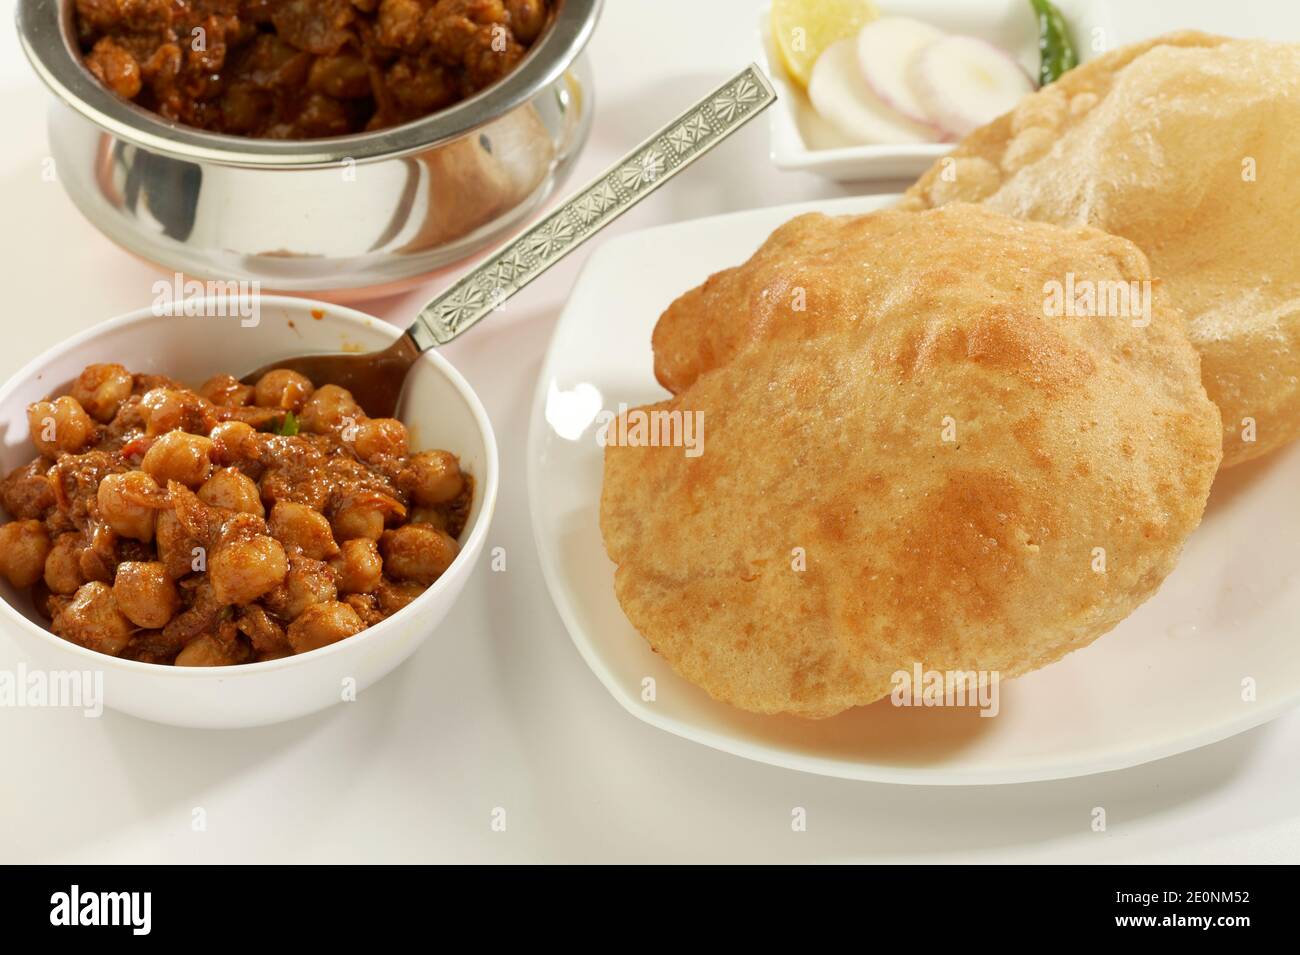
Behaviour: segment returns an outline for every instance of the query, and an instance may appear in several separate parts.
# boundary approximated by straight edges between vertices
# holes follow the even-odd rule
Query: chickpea
[[[11,522],[0,526],[0,572],[15,588],[26,588],[32,586],[43,577],[45,562],[51,548],[50,540],[43,524],[39,520],[31,519]]]
[[[208,574],[216,597],[221,604],[246,604],[276,588],[285,578],[288,571],[287,557],[281,543],[270,537],[261,536],[229,543],[218,548],[208,559]]]
[[[170,621],[179,607],[180,601],[176,586],[167,575],[163,564],[159,562],[127,561],[118,565],[113,586],[113,596],[120,611],[136,626],[148,629],[160,629]]]
[[[384,457],[405,457],[408,452],[408,437],[406,428],[399,420],[388,418],[365,420],[358,425],[353,440],[353,448],[357,456],[362,460],[368,462]]]
[[[310,606],[288,626],[287,633],[288,640],[295,653],[302,653],[328,645],[353,635],[364,629],[364,625],[353,608],[347,604],[337,601],[330,601]]]
[[[371,539],[356,538],[343,542],[340,555],[330,562],[340,594],[368,593],[375,590],[381,582],[383,565],[376,543]]]
[[[221,522],[219,528],[215,528],[216,534],[216,546],[222,546],[226,544],[261,536],[267,536],[269,532],[267,522],[260,516],[242,512],[233,512]]]
[[[260,517],[264,515],[264,510],[257,485],[248,477],[236,468],[230,467],[215,471],[199,489],[197,493],[198,498],[211,506],[255,515]]]
[[[228,465],[255,459],[258,455],[257,436],[255,431],[248,423],[237,421],[227,421],[216,425],[209,435],[213,445],[212,455],[217,464]]]
[[[41,519],[56,503],[54,488],[47,474],[49,467],[49,460],[38,457],[26,465],[15,468],[0,484],[0,503],[12,519]]]
[[[101,524],[93,530],[89,544],[81,549],[78,555],[79,572],[85,581],[99,581],[111,584],[114,569],[116,565],[115,544],[117,536],[108,526]]]
[[[147,423],[146,430],[148,435],[164,435],[177,430],[198,434],[207,434],[216,423],[212,406],[195,393],[177,388],[158,387],[146,392],[141,398],[141,410]]]
[[[395,530],[385,532],[380,542],[385,568],[394,579],[414,581],[428,586],[445,572],[457,555],[459,548],[457,541],[442,531],[427,525],[409,524]]]
[[[119,655],[129,642],[133,627],[129,619],[124,616],[116,606],[111,587],[104,582],[92,581],[81,586],[71,601],[57,613],[52,622],[52,630],[60,636],[89,649],[115,656]]]
[[[386,494],[372,491],[362,491],[349,494],[336,504],[331,522],[336,538],[340,540],[363,537],[377,541],[382,534],[386,523],[391,519],[399,521],[406,517],[407,510],[400,502]]]
[[[398,48],[411,46],[420,35],[420,23],[424,10],[419,0],[379,0],[376,24],[376,36],[383,45]]]
[[[440,530],[448,530],[449,525],[446,514],[437,508],[419,506],[411,509],[409,519],[410,523],[425,524],[432,526]]]
[[[149,475],[137,470],[123,473],[106,475],[101,481],[97,491],[97,503],[100,516],[119,536],[147,542],[153,539],[155,530],[156,505],[164,500],[162,489]],[[149,501],[155,501],[155,506],[149,506]]]
[[[233,408],[246,406],[252,403],[254,392],[253,386],[245,385],[229,374],[219,374],[210,378],[201,385],[197,393],[216,406]]]
[[[311,381],[300,373],[286,369],[275,369],[263,375],[256,383],[254,394],[255,404],[259,407],[283,409],[297,412],[301,410],[314,391]]]
[[[417,453],[411,457],[409,467],[410,494],[418,505],[431,506],[448,503],[461,494],[465,484],[457,457],[446,451],[435,450]]]
[[[89,71],[117,95],[131,100],[139,94],[143,84],[140,63],[125,46],[118,44],[112,37],[104,36],[96,42],[87,56],[85,63]],[[89,9],[87,5],[80,9]]]
[[[547,8],[543,0],[505,0],[505,5],[511,29],[518,41],[523,44],[531,44],[540,34],[546,22]]]
[[[29,427],[33,442],[41,453],[55,458],[59,452],[75,453],[80,450],[95,437],[95,424],[77,400],[69,396],[62,396],[52,402],[42,401],[31,404],[27,410]]]
[[[88,365],[71,387],[71,394],[96,421],[107,423],[113,419],[122,403],[131,395],[133,388],[133,376],[124,366],[114,363]]]
[[[357,612],[358,616],[367,627],[371,626],[385,619],[385,614],[379,609],[378,598],[374,593],[353,593],[341,599]]]
[[[384,512],[376,507],[360,503],[343,505],[335,514],[332,522],[332,529],[337,540],[364,538],[377,541],[384,533],[385,519]]]
[[[211,452],[213,444],[209,438],[184,432],[180,430],[173,430],[158,438],[145,454],[141,462],[141,469],[163,485],[171,479],[192,488],[202,485],[212,470]]]
[[[308,557],[319,560],[329,558],[339,553],[339,548],[332,534],[329,522],[322,514],[302,504],[281,500],[274,503],[268,522],[270,534],[287,548],[299,550]]]
[[[174,660],[174,665],[203,667],[212,666],[222,666],[228,663],[224,649],[216,639],[206,634],[196,638],[184,647]]]
[[[378,599],[380,608],[384,614],[391,615],[406,607],[423,593],[426,588],[423,584],[411,582],[391,582],[386,580],[381,582],[378,592]]]
[[[347,429],[349,422],[354,426],[359,424],[366,418],[363,411],[350,392],[336,385],[325,385],[313,393],[303,406],[300,416],[300,423],[303,430],[322,434]]]
[[[224,640],[214,634],[203,634],[188,643],[175,658],[174,664],[178,666],[224,666],[246,662],[247,652],[239,652],[244,649],[236,640]]]
[[[308,89],[325,94],[336,99],[358,99],[370,95],[369,68],[365,59],[355,54],[345,53],[317,57],[312,64],[307,83]],[[354,5],[361,6],[354,1]]]
[[[293,620],[312,605],[335,600],[337,596],[337,587],[328,566],[321,562],[295,554],[290,559],[289,570],[282,584],[265,596],[264,604],[281,619]]]
[[[45,560],[43,571],[44,583],[53,594],[68,595],[74,594],[82,584],[86,582],[80,568],[80,553],[83,547],[80,534],[66,533],[59,536],[55,541]]]

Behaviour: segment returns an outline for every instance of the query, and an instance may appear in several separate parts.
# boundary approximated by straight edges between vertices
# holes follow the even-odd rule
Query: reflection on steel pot
[[[268,288],[290,291],[357,291],[393,285],[449,265],[495,242],[519,226],[565,178],[588,135],[592,112],[591,74],[581,52],[594,27],[602,0],[560,0],[553,24],[517,68],[497,84],[441,112],[395,128],[327,139],[269,140],[215,134],[172,123],[110,93],[83,67],[71,25],[71,4],[52,0],[20,0],[17,25],[30,61],[58,98],[49,115],[50,144],[60,181],[81,212],[114,242],[152,262],[201,278],[257,280]]]

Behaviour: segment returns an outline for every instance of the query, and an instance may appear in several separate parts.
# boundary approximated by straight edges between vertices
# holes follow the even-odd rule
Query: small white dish
[[[813,173],[838,181],[916,177],[952,148],[952,143],[856,145],[849,142],[816,113],[802,88],[788,76],[772,40],[769,8],[763,8],[759,23],[760,63],[776,87],[780,98],[769,111],[771,161],[780,169]],[[882,15],[906,16],[925,21],[948,32],[979,37],[1007,50],[1032,78],[1038,76],[1037,22],[1026,0],[876,0]],[[1070,28],[1081,63],[1112,47],[1115,38],[1107,0],[1055,0]]]
[[[413,449],[443,448],[459,455],[463,468],[475,478],[475,500],[461,539],[461,552],[446,572],[408,607],[353,637],[301,655],[246,665],[206,668],[153,665],[99,654],[53,635],[28,598],[0,578],[0,622],[36,666],[48,671],[103,672],[103,705],[147,720],[186,727],[231,728],[265,725],[306,715],[342,701],[345,688],[363,691],[409,657],[436,628],[460,594],[484,546],[498,491],[499,472],[496,443],[484,408],[464,378],[442,356],[428,351],[411,369],[397,417],[407,425]],[[242,374],[275,359],[314,351],[367,351],[385,348],[402,332],[395,326],[357,311],[312,300],[263,295],[257,324],[244,327],[239,317],[174,317],[146,308],[97,325],[40,355],[0,388],[0,471],[4,474],[34,458],[25,411],[28,403],[64,390],[88,363],[117,361],[136,372],[166,374],[195,386],[216,372]]]
[[[688,739],[754,760],[808,772],[855,779],[933,785],[1014,783],[1117,770],[1211,743],[1271,720],[1300,702],[1300,511],[1294,495],[1300,480],[1300,444],[1219,475],[1204,522],[1188,543],[1179,565],[1157,594],[1112,632],[1054,665],[1002,685],[999,716],[987,720],[968,708],[895,708],[888,700],[818,722],[746,713],[715,701],[676,675],[628,623],[613,594],[613,566],[605,554],[598,525],[604,454],[596,439],[598,413],[666,397],[653,375],[651,332],[660,313],[673,299],[717,270],[739,264],[780,224],[801,212],[856,213],[891,205],[898,197],[883,195],[764,209],[645,230],[608,241],[589,259],[560,318],[543,367],[530,423],[528,485],[535,538],[546,583],[582,658],[616,699],[637,718]]]

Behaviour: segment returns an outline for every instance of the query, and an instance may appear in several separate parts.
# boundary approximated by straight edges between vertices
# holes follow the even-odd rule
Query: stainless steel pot
[[[291,141],[219,135],[171,122],[110,93],[85,69],[75,42],[71,1],[19,0],[18,31],[30,62],[57,98],[49,115],[49,138],[57,176],[80,211],[113,242],[165,268],[200,278],[255,280],[267,288],[285,291],[357,291],[391,287],[461,260],[513,230],[563,181],[589,133],[593,105],[591,76],[582,51],[595,26],[602,0],[560,0],[554,22],[515,70],[497,84],[448,109],[400,127],[342,137]]]

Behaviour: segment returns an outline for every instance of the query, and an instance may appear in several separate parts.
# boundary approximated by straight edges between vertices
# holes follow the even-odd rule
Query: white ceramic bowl
[[[496,501],[499,476],[497,446],[485,410],[465,379],[439,355],[429,352],[412,368],[398,417],[408,425],[413,449],[444,448],[460,456],[462,467],[475,478],[475,500],[460,542],[462,551],[448,571],[406,609],[353,637],[308,653],[267,662],[216,668],[169,667],[113,658],[63,640],[47,630],[28,598],[0,579],[0,623],[35,667],[57,671],[102,671],[104,706],[149,720],[186,727],[233,728],[270,724],[315,712],[341,700],[347,687],[362,691],[408,658],[437,627],[461,592],[483,548]],[[218,371],[239,375],[276,358],[316,351],[381,349],[399,335],[399,328],[350,309],[304,299],[261,295],[259,322],[247,325],[238,317],[174,317],[146,308],[96,326],[37,357],[0,389],[0,466],[4,473],[34,458],[25,412],[28,403],[64,390],[87,363],[117,361],[136,372],[168,374],[194,386]]]

